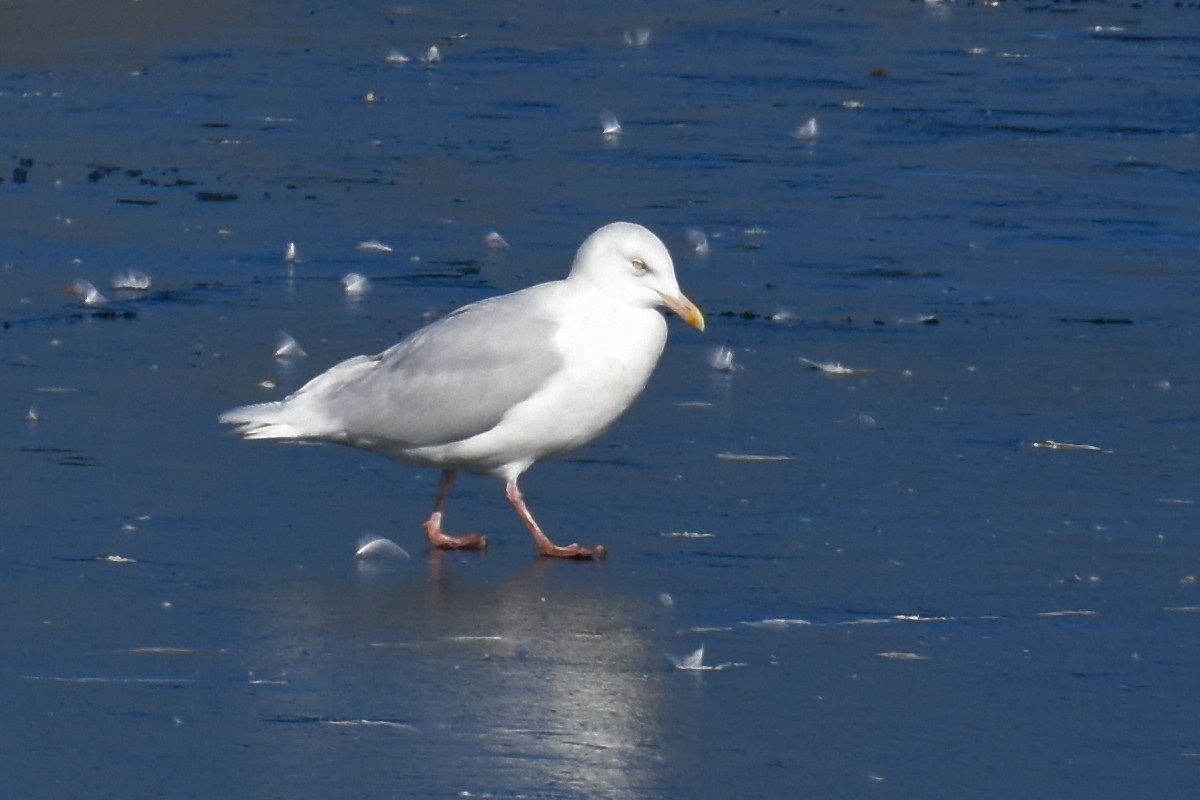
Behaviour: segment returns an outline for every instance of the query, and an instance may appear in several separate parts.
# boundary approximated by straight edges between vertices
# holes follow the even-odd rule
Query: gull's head
[[[692,327],[703,332],[705,325],[703,314],[679,289],[671,257],[666,247],[656,235],[643,226],[627,222],[614,222],[600,228],[586,239],[576,254],[568,280],[588,282],[610,295],[635,305],[651,308],[666,306]]]

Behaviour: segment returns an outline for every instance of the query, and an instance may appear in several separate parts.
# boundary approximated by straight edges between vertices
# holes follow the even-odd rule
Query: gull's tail
[[[287,401],[277,401],[243,406],[222,413],[219,417],[219,423],[237,425],[233,432],[247,439],[291,439],[306,438],[304,434],[287,419],[286,411]]]
[[[294,393],[279,401],[247,405],[229,410],[219,416],[220,423],[236,425],[234,432],[247,439],[316,440],[342,441],[344,437],[344,423],[339,415],[330,413],[328,406],[348,387],[376,368],[379,358],[359,356],[340,363],[310,381]]]

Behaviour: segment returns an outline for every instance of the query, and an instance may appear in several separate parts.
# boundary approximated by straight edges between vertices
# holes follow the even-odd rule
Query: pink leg
[[[539,552],[543,556],[581,559],[604,558],[607,551],[601,544],[589,549],[574,543],[566,547],[555,545],[541,529],[530,513],[524,501],[515,479],[509,479],[506,484],[506,497],[519,515],[534,539]]]
[[[470,534],[463,536],[449,536],[441,530],[441,522],[446,499],[456,476],[456,471],[452,469],[444,469],[441,474],[433,510],[428,520],[423,524],[427,538],[432,545],[440,549],[486,549],[488,544],[486,538],[476,534]]]

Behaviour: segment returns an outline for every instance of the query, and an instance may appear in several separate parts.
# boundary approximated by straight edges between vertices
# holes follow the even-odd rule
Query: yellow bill
[[[664,302],[668,308],[681,318],[685,323],[701,332],[705,330],[705,320],[702,312],[695,304],[683,295],[664,297]]]

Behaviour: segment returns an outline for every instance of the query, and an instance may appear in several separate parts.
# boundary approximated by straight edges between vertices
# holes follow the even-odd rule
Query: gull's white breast
[[[604,433],[643,391],[663,351],[667,334],[666,321],[658,310],[616,302],[602,291],[565,291],[560,283],[555,312],[559,326],[547,345],[561,357],[562,365],[533,395],[510,408],[494,428],[465,440],[393,454],[401,460],[442,465],[451,464],[474,472],[491,473],[506,477],[518,475],[535,461],[580,447]]]

